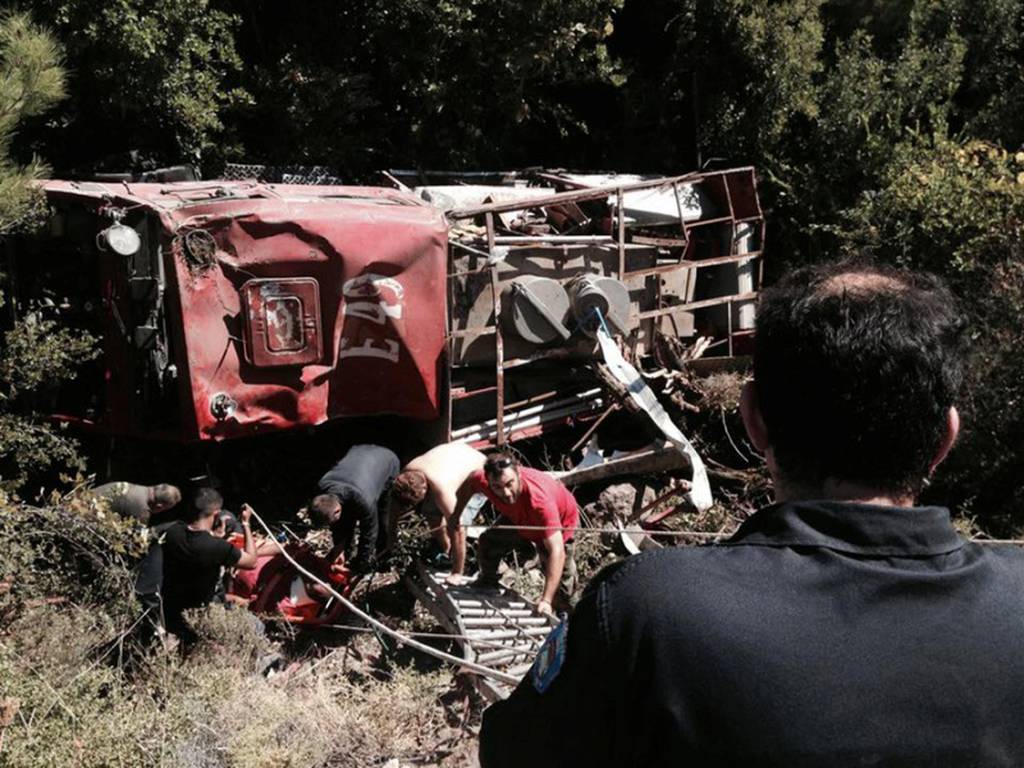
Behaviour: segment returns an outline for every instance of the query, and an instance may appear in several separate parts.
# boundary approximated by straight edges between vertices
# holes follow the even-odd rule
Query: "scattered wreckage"
[[[202,446],[358,417],[396,416],[425,446],[456,439],[479,447],[498,446],[571,428],[584,458],[561,474],[568,485],[639,472],[690,470],[683,494],[691,508],[706,509],[712,500],[703,462],[664,407],[688,408],[679,386],[688,372],[717,369],[751,350],[756,294],[762,282],[764,223],[752,167],[656,177],[537,170],[489,174],[390,171],[388,188],[311,184],[263,182],[254,167],[229,166],[224,179],[199,182],[51,181],[42,184],[53,212],[46,232],[9,239],[4,257],[12,314],[31,320],[54,319],[100,338],[103,354],[73,382],[49,393],[52,417],[98,434]],[[645,441],[626,440],[614,421],[625,413],[648,424]],[[275,582],[273,603],[280,604],[289,590]],[[645,544],[623,534],[631,549]]]

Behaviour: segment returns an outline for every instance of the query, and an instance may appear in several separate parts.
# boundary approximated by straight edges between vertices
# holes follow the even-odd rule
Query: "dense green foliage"
[[[63,173],[82,168],[197,162],[212,175],[225,160],[331,165],[351,180],[377,180],[374,170],[394,166],[489,168],[539,164],[661,172],[686,170],[701,162],[757,166],[769,221],[768,274],[777,274],[793,264],[853,253],[930,268],[948,277],[960,292],[975,324],[977,371],[968,402],[968,422],[983,425],[969,433],[956,461],[975,471],[954,471],[942,491],[963,507],[1002,506],[1024,521],[1024,505],[1008,468],[1022,461],[1021,425],[1013,416],[1024,390],[1012,362],[1020,309],[1019,149],[1024,136],[1024,7],[1020,0],[569,0],[466,0],[284,4],[233,1],[39,0],[36,21],[50,25],[66,49],[71,99],[29,123],[15,148],[23,163],[37,150]]]
[[[51,28],[66,48],[71,84],[68,101],[40,127],[39,139],[46,157],[61,168],[102,164],[122,168],[128,151],[141,150],[150,157],[195,163],[208,157],[223,157],[224,114],[247,98],[245,92],[228,85],[228,77],[238,73],[243,65],[235,50],[234,35],[238,26],[238,16],[218,9],[209,0],[116,0],[110,3],[87,0],[40,0],[34,4],[35,20]]]
[[[47,174],[48,168],[36,157],[23,166],[11,160],[11,146],[16,130],[24,120],[45,112],[65,95],[65,75],[61,63],[61,53],[56,41],[32,23],[26,15],[8,14],[0,17],[0,233],[6,233],[32,224],[40,212],[41,198],[28,183]]]
[[[0,490],[14,490],[22,486],[32,473],[80,464],[73,441],[35,416],[36,400],[58,381],[73,376],[76,364],[94,355],[94,341],[88,336],[67,328],[59,328],[52,320],[30,314],[4,334],[0,348]],[[21,166],[11,159],[10,148],[17,128],[26,120],[45,112],[65,96],[65,76],[57,41],[23,14],[0,16],[0,236],[35,226],[45,206],[41,195],[30,183],[49,174],[46,166],[36,158]]]
[[[878,189],[862,194],[860,201],[846,213],[844,249],[851,252],[945,274],[970,316],[974,353],[961,410],[967,414],[961,444],[940,476],[935,499],[954,499],[963,510],[1004,531],[1020,526],[1024,515],[1024,491],[1018,479],[1024,452],[1024,384],[1020,352],[1024,344],[1024,152],[1010,153],[994,144],[913,137],[895,147]]]

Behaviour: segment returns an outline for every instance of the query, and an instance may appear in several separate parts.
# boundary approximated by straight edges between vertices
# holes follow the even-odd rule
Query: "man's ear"
[[[960,430],[960,418],[959,413],[955,406],[951,406],[947,412],[946,425],[946,434],[938,450],[929,467],[929,476],[934,472],[937,467],[946,457],[955,443]]]
[[[765,453],[768,446],[768,439],[767,432],[758,400],[755,382],[751,379],[743,385],[740,401],[740,411],[746,431],[752,445],[761,453]]]

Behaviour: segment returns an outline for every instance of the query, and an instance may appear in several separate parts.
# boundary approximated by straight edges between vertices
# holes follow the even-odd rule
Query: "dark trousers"
[[[490,528],[480,535],[477,547],[477,556],[480,575],[486,578],[496,578],[501,561],[511,551],[527,544],[517,531],[504,526],[515,526],[508,518],[499,517],[494,526],[505,529]],[[565,561],[553,607],[557,610],[569,610],[575,603],[574,594],[576,587],[578,571],[574,556],[574,541],[564,542]],[[538,541],[533,546],[539,556],[542,568],[546,574],[548,557],[547,549]]]
[[[163,624],[163,607],[161,597],[163,570],[163,550],[156,535],[148,550],[139,563],[136,570],[135,593],[144,611],[139,627],[139,641],[144,646],[148,645],[156,633],[157,628]]]
[[[167,631],[177,636],[185,650],[197,641],[198,636],[182,614],[183,607],[168,604],[163,598],[163,562],[162,537],[168,527],[175,523],[168,523],[154,528],[149,550],[139,563],[136,570],[136,578],[134,588],[136,596],[145,612],[139,626],[139,640],[143,646],[150,644],[158,626],[162,625]]]

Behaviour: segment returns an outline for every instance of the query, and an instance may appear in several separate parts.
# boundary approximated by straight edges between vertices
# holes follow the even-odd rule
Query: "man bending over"
[[[332,564],[344,553],[346,566],[355,573],[366,573],[375,567],[378,549],[383,549],[383,541],[379,541],[381,505],[387,501],[387,492],[400,467],[399,459],[392,451],[382,446],[365,444],[353,446],[337,464],[320,479],[317,494],[307,508],[313,524],[330,527],[334,546],[328,557]],[[357,525],[358,529],[357,553],[354,558],[348,557]]]
[[[458,515],[474,493],[472,479],[473,474],[483,469],[486,456],[464,443],[454,442],[440,445],[409,462],[393,483],[391,492],[392,500],[389,528],[390,542],[392,546],[397,538],[397,526],[399,519],[415,509],[429,495],[441,518],[426,514],[431,525],[431,531],[443,552],[451,557],[453,577],[464,573],[466,544],[465,531]]]

